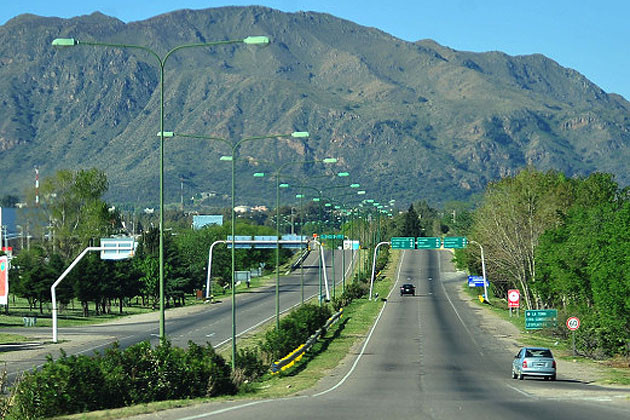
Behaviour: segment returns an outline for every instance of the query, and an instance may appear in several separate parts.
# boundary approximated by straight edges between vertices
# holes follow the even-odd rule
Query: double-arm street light
[[[361,184],[352,184],[336,185],[328,187],[319,188],[309,185],[298,185],[297,187],[301,189],[307,188],[316,192],[318,197],[313,198],[313,201],[319,203],[318,235],[321,234],[322,205],[321,200],[324,196],[323,195],[324,191],[341,188],[359,188]],[[320,261],[318,272],[319,270],[319,305],[321,305],[323,298],[321,265]],[[334,246],[333,248],[332,254],[333,274],[333,294],[335,290],[334,265]],[[349,176],[349,172],[341,172],[336,174],[336,176],[343,177]],[[299,198],[303,198],[304,194],[299,194]],[[334,245],[334,238],[333,243]]]
[[[167,137],[179,137],[218,141],[228,145],[231,150],[231,155],[220,156],[220,161],[231,161],[231,293],[232,315],[232,367],[234,367],[236,356],[236,309],[235,286],[235,213],[234,209],[235,205],[235,166],[238,155],[238,149],[243,143],[258,140],[284,138],[308,138],[310,134],[304,131],[296,131],[289,134],[277,134],[244,138],[234,143],[227,139],[218,137],[201,135],[170,132],[161,132],[157,134],[162,138]]]
[[[264,36],[250,36],[243,39],[184,44],[171,49],[162,57],[157,53],[148,47],[137,45],[87,41],[82,41],[72,38],[58,38],[52,41],[52,45],[58,47],[68,47],[84,45],[89,46],[142,50],[155,58],[159,66],[160,72],[160,129],[159,133],[160,139],[160,209],[159,232],[159,276],[160,314],[159,329],[160,339],[166,338],[165,323],[165,318],[164,291],[165,287],[164,274],[164,164],[164,84],[165,75],[164,68],[169,57],[175,52],[184,49],[203,47],[211,47],[223,45],[239,44],[256,45],[266,45],[270,42],[268,37]]]
[[[280,246],[279,242],[280,234],[279,222],[280,188],[288,188],[290,184],[280,183],[280,176],[282,171],[286,168],[291,165],[303,164],[320,163],[330,164],[338,162],[336,158],[326,158],[320,160],[298,161],[290,161],[278,166],[272,174],[275,178],[276,184],[276,235],[277,240],[276,247],[276,290],[275,288],[276,296],[276,328],[279,328],[280,303],[279,294],[279,250]],[[253,175],[256,177],[265,177],[265,172],[258,172]]]

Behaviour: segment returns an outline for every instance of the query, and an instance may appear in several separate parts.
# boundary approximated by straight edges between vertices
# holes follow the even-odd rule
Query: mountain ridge
[[[541,55],[512,56],[499,52],[475,53],[455,50],[428,39],[412,42],[323,13],[308,12],[286,13],[264,7],[257,6],[175,11],[140,21],[126,23],[98,12],[70,19],[21,15],[0,26],[0,100],[5,110],[0,118],[0,157],[2,161],[0,194],[19,194],[33,182],[33,166],[39,166],[43,177],[58,169],[97,166],[106,171],[110,180],[109,201],[153,206],[158,201],[159,131],[159,68],[154,58],[139,51],[84,46],[54,50],[49,43],[57,37],[146,45],[161,54],[182,43],[244,38],[250,35],[269,35],[273,41],[268,47],[234,46],[192,49],[173,54],[165,66],[165,131],[225,137],[235,141],[243,137],[306,130],[313,134],[307,141],[263,141],[242,146],[239,154],[277,162],[336,156],[340,162],[335,169],[347,171],[374,196],[408,202],[423,198],[433,202],[468,198],[481,191],[489,181],[514,173],[526,165],[559,170],[571,177],[597,171],[613,172],[622,186],[630,181],[623,162],[630,156],[630,103],[617,94],[608,94],[579,73]],[[218,191],[220,196],[229,191],[229,169],[217,160],[228,148],[220,144],[175,137],[165,144],[166,202],[179,201],[179,177],[187,178],[187,192]],[[239,165],[239,203],[271,202],[276,191],[247,176],[254,168]],[[314,176],[313,170],[296,164],[288,174],[304,177]]]

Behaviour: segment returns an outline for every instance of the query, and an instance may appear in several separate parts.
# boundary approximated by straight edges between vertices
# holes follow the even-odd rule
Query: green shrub
[[[34,372],[25,374],[17,386],[9,418],[31,419],[56,416],[62,414],[89,411],[108,407],[109,395],[103,393],[104,378],[97,362],[86,356],[73,356],[69,357],[62,351],[61,357],[54,362],[49,354],[46,362],[41,369]]]
[[[346,286],[345,290],[339,298],[333,298],[332,303],[333,309],[338,312],[341,308],[351,304],[353,300],[361,298],[367,294],[369,290],[367,284],[360,282],[353,282]]]
[[[291,313],[281,321],[278,329],[271,330],[266,333],[264,340],[259,343],[262,355],[262,359],[267,365],[285,356],[307,340],[311,335],[324,325],[326,321],[332,314],[328,306],[320,306],[308,304],[302,306]]]
[[[243,384],[252,382],[256,380],[266,373],[268,369],[268,365],[265,365],[260,355],[260,351],[258,347],[252,348],[242,348],[238,350],[235,362],[235,368],[232,374],[232,380],[236,386],[240,388]]]
[[[80,356],[67,357],[64,352],[55,362],[50,355],[42,368],[25,374],[22,380],[15,385],[13,403],[7,419],[33,419],[80,412],[120,407],[132,404],[175,399],[234,394],[237,390],[231,379],[231,369],[209,344],[205,347],[190,343],[187,350],[174,347],[166,340],[154,348],[147,342],[141,342],[122,351],[116,343],[101,355],[97,353],[94,357]]]

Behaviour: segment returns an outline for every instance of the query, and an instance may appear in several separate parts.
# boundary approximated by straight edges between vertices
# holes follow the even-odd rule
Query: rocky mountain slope
[[[282,172],[313,180],[322,169],[297,162],[333,156],[340,160],[334,170],[349,172],[377,200],[397,199],[400,204],[423,198],[434,203],[454,199],[465,199],[483,190],[487,183],[530,164],[542,169],[558,169],[570,176],[600,171],[615,173],[621,185],[628,185],[630,176],[625,167],[630,158],[630,103],[618,95],[608,94],[578,73],[540,55],[512,57],[499,52],[477,53],[457,51],[428,40],[412,43],[329,15],[311,12],[287,13],[261,7],[228,7],[197,11],[183,10],[128,24],[99,13],[68,19],[20,15],[0,27],[0,194],[20,194],[34,182],[34,165],[39,167],[42,178],[61,168],[99,167],[106,171],[110,181],[109,202],[143,205],[157,204],[159,187],[160,75],[158,61],[145,51],[80,45],[72,48],[53,48],[50,41],[61,36],[82,40],[147,46],[163,57],[172,48],[182,44],[244,38],[250,35],[268,35],[273,42],[267,47],[236,45],[175,51],[165,63],[165,130],[226,138],[233,142],[245,137],[304,130],[311,132],[311,139],[279,139],[244,143],[239,154],[258,160],[238,165],[238,203],[275,203],[275,185],[250,176],[255,171],[271,169],[264,161],[295,163]],[[185,179],[187,195],[204,191],[216,191],[218,199],[230,191],[230,166],[218,158],[232,152],[221,142],[174,137],[165,143],[165,201],[179,202],[180,179]]]

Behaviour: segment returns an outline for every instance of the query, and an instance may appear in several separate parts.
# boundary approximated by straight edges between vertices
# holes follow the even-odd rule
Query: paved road
[[[135,316],[129,320],[86,327],[59,328],[59,340],[68,340],[57,345],[50,345],[31,347],[24,347],[18,352],[8,347],[0,348],[0,360],[6,360],[9,379],[13,380],[20,372],[37,367],[45,362],[48,353],[58,356],[58,349],[62,348],[69,354],[91,354],[95,351],[100,351],[115,341],[119,342],[122,348],[144,340],[149,340],[155,345],[158,341],[159,332],[158,313]],[[166,333],[175,346],[186,347],[189,340],[202,345],[208,342],[217,347],[230,342],[232,333],[231,324],[231,300],[229,294],[221,298],[221,303],[191,306],[166,313]],[[255,328],[260,324],[275,318],[275,283],[271,286],[255,289],[250,293],[237,294],[237,335],[239,336]],[[290,275],[280,277],[280,310],[285,311],[301,302],[301,275],[299,268]],[[311,252],[304,264],[304,289],[306,299],[318,296],[319,282],[317,252]],[[335,262],[335,273],[337,284],[341,282],[342,262],[341,251],[336,251]],[[5,329],[0,332],[33,334],[37,329]],[[330,250],[326,256],[327,271],[330,282],[332,277],[332,260]],[[346,255],[345,260],[347,273],[352,260],[352,251],[344,251]],[[41,335],[50,337],[50,328],[38,330]]]
[[[597,392],[598,388],[570,380],[560,371],[556,382],[533,379],[511,380],[510,370],[512,355],[496,349],[504,348],[489,337],[483,337],[473,310],[459,302],[457,289],[465,279],[451,269],[451,253],[440,251],[419,250],[404,252],[398,276],[398,283],[409,281],[417,285],[417,295],[402,297],[395,293],[390,296],[373,331],[361,353],[346,371],[324,379],[317,388],[297,397],[275,400],[216,403],[133,417],[137,419],[175,419],[228,418],[232,420],[258,418],[289,419],[303,418],[328,420],[334,418],[361,419],[554,419],[630,419],[630,404],[606,403],[566,398],[567,391],[589,390]]]

